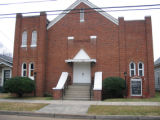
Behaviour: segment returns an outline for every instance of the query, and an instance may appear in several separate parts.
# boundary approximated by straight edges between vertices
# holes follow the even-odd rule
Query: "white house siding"
[[[155,71],[155,89],[159,91],[160,91],[160,68],[156,68]]]

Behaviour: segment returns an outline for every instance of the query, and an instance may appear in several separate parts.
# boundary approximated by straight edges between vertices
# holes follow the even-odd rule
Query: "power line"
[[[156,10],[160,9],[159,7],[157,8],[158,7],[154,8],[148,8],[136,9],[138,8],[132,9],[122,9],[108,10],[101,10],[105,8],[107,9],[108,8],[124,8],[126,7],[124,6],[121,6],[117,7],[109,7],[95,8],[88,8],[84,9],[89,11],[83,13],[93,13],[98,11],[90,11],[88,10],[99,9],[98,12],[115,12],[130,11],[139,11],[152,10]],[[58,10],[44,11],[48,13],[53,12],[63,12],[58,14],[59,13],[52,14],[52,13],[50,14],[46,14],[49,15],[55,15],[66,14],[67,12],[68,11],[73,10],[73,12],[67,14],[75,14],[80,13],[80,9],[69,9],[65,10]],[[3,16],[5,17],[1,17],[0,18],[1,19],[8,18],[17,18],[12,16],[18,14],[16,13],[11,13],[9,14],[0,14],[0,16]],[[21,14],[30,14],[41,13],[39,12],[28,12],[24,13]],[[125,8],[131,7],[131,8],[133,7],[137,7],[135,6],[128,6]],[[157,5],[155,6],[160,6],[160,4],[155,4],[154,6]],[[142,6],[140,7],[145,6],[147,6],[145,5],[139,5],[139,7]],[[152,6],[154,5],[146,5],[148,6]],[[4,16],[8,16],[8,17],[6,17]],[[9,16],[10,15],[10,17]]]
[[[152,4],[150,5],[142,5],[128,6],[122,6],[108,7],[94,8],[84,8],[84,10],[101,9],[110,9],[125,8],[135,8],[139,7],[137,8],[142,7],[151,7],[160,6],[160,4]],[[73,10],[74,11],[78,11],[81,9],[67,9],[65,10],[57,10],[43,11],[46,12],[65,12]],[[37,11],[35,12],[25,12],[20,14],[30,14],[39,13],[42,11]],[[0,14],[0,16],[17,15],[16,14],[18,13],[10,13],[6,14]],[[153,9],[155,8],[145,8],[141,10]],[[109,10],[109,12],[114,11],[120,11],[118,10]],[[128,9],[126,10],[121,10],[124,11],[130,10]],[[139,10],[141,9],[136,9]],[[54,0],[50,0],[52,1]]]
[[[23,4],[36,3],[46,2],[51,1],[57,1],[55,0],[43,0],[39,1],[33,1],[25,2],[21,2],[9,3],[0,4],[0,6],[12,5]]]

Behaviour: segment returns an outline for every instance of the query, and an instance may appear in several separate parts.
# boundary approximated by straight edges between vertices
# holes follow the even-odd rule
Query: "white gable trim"
[[[98,8],[98,7],[87,0],[77,0],[76,2],[71,5],[71,6],[66,9],[67,11],[62,12],[62,13],[49,23],[48,27],[46,28],[49,29],[50,28],[55,24],[61,19],[68,13],[77,6],[81,3],[83,2],[85,4],[92,8]],[[102,11],[104,10],[100,9],[96,9],[94,10],[98,12],[105,17],[117,25],[118,25],[118,20],[117,19],[113,17],[109,14],[104,11],[103,13]],[[99,12],[100,10],[101,12]]]
[[[72,59],[76,60],[85,59],[90,59],[90,58],[86,52],[82,49],[76,54],[76,56]]]

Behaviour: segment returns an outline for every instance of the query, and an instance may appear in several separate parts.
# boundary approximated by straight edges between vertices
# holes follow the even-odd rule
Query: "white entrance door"
[[[91,83],[91,68],[89,67],[91,67],[90,64],[91,63],[74,63],[73,70],[73,83]]]

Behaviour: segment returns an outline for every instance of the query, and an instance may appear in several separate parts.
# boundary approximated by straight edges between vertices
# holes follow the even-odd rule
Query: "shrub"
[[[103,87],[103,99],[110,98],[120,98],[124,96],[125,84],[125,80],[119,77],[109,77],[103,80],[103,85],[102,83]]]
[[[24,93],[32,93],[35,88],[35,84],[34,81],[29,78],[25,77],[14,77],[10,79],[5,82],[4,87],[5,91],[12,93],[14,93],[18,95],[18,97],[22,97]]]

